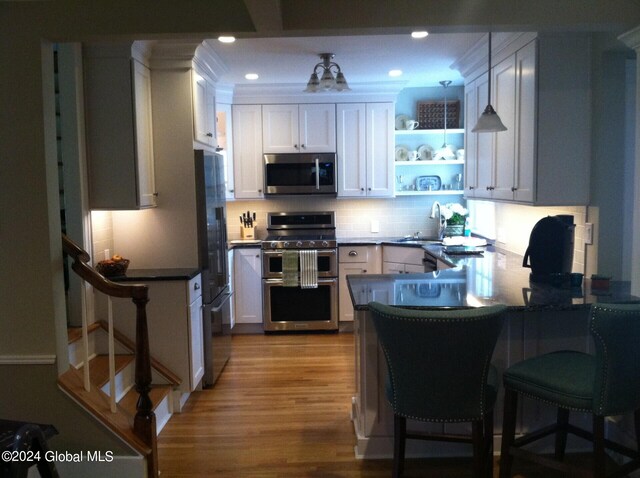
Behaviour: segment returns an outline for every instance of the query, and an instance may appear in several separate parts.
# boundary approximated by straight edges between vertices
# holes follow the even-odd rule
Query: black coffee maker
[[[574,217],[570,215],[559,215],[555,216],[548,216],[538,221],[532,230],[528,247],[524,256],[523,267],[531,268],[530,282],[551,282],[560,274],[568,274],[572,271],[575,226],[573,222]]]

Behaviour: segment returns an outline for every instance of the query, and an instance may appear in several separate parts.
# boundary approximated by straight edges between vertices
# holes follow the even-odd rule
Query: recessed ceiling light
[[[218,39],[220,42],[225,43],[232,43],[236,40],[234,36],[219,36]]]
[[[411,33],[411,37],[416,39],[420,39],[424,38],[428,36],[428,32],[426,31],[415,31]]]
[[[403,74],[402,70],[396,69],[392,70],[391,69],[388,73],[389,76],[393,77],[397,77],[402,75]]]
[[[259,75],[255,73],[249,73],[245,75],[245,78],[248,80],[257,80],[259,77]]]

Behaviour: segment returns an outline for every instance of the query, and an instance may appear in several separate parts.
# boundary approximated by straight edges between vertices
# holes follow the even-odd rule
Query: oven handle
[[[320,188],[320,184],[319,165],[319,159],[317,156],[315,159],[316,177],[316,190],[319,190]]]
[[[262,278],[263,285],[270,286],[282,286],[283,280],[279,278]],[[338,278],[334,277],[326,278],[320,278],[320,276],[316,282],[320,285],[333,285],[337,286],[338,282]],[[297,287],[299,288],[299,284]]]

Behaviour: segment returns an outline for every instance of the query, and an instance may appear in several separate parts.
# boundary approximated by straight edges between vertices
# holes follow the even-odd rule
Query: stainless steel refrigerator
[[[229,358],[231,350],[231,294],[228,282],[228,253],[225,196],[224,164],[222,155],[195,149],[196,198],[197,214],[197,233],[199,265],[202,275],[204,355],[205,362],[204,387],[213,386]]]

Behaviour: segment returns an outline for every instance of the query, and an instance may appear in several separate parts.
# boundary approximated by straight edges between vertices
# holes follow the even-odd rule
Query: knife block
[[[255,239],[255,226],[249,227],[241,226],[241,238],[244,239]]]

